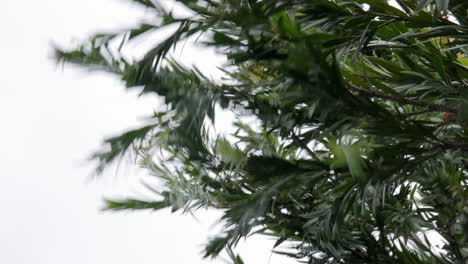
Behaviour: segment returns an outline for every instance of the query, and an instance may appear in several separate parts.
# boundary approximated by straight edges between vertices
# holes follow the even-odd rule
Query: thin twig
[[[305,150],[307,153],[315,159],[318,160],[320,160],[312,150],[303,142],[296,136],[294,132],[292,133],[292,137],[295,143]]]

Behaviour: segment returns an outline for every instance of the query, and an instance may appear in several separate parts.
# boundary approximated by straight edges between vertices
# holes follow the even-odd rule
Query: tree
[[[57,50],[58,60],[82,65],[90,69],[107,71],[120,76],[127,87],[137,87],[144,94],[154,94],[164,97],[167,110],[153,114],[151,124],[106,140],[103,150],[93,154],[100,172],[123,155],[135,154],[138,163],[165,183],[157,190],[148,186],[159,197],[154,200],[109,200],[106,207],[111,210],[167,208],[189,210],[205,207],[221,209],[223,213],[224,232],[207,244],[206,256],[215,257],[225,248],[237,263],[243,262],[231,251],[240,239],[254,233],[276,237],[275,251],[308,263],[468,263],[468,57],[468,0],[313,0],[179,0],[192,14],[186,17],[175,16],[158,1],[134,0],[154,14],[154,19],[132,29],[115,33],[97,34],[74,50]],[[182,65],[167,54],[176,44],[201,36],[197,44],[211,46],[227,56],[224,81],[213,81],[195,68]],[[145,35],[170,26],[177,27],[169,37],[153,45],[143,58],[135,61],[127,60],[115,46],[123,47],[136,39],[150,41]],[[213,131],[214,118],[222,109],[236,113],[235,132],[227,138]],[[246,124],[245,117],[254,117],[258,125]]]

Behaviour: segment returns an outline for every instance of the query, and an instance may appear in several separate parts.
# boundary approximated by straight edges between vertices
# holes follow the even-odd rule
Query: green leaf
[[[353,176],[357,178],[362,178],[364,175],[363,164],[363,160],[362,158],[360,149],[359,144],[355,143],[355,144],[348,145],[343,148],[343,152],[349,169],[352,175]]]
[[[105,210],[129,210],[127,209],[136,210],[149,209],[153,210],[157,210],[165,208],[171,206],[164,201],[157,202],[153,202],[137,200],[130,199],[128,200],[105,200]]]
[[[234,147],[225,139],[219,139],[216,144],[216,154],[217,152],[221,156],[223,161],[230,164],[238,165],[242,163],[245,159],[245,155],[242,150],[236,147]]]
[[[330,140],[328,143],[328,147],[333,155],[332,164],[331,162],[330,166],[332,169],[336,169],[345,167],[347,164],[347,160],[343,145],[338,145],[334,140]]]

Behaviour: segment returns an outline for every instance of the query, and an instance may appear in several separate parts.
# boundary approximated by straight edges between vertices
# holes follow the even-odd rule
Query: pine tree
[[[240,239],[254,233],[276,237],[275,251],[308,263],[468,263],[468,57],[468,1],[464,0],[199,0],[179,0],[192,14],[185,17],[176,16],[157,1],[134,0],[153,14],[154,19],[130,30],[96,35],[74,50],[57,50],[57,60],[81,65],[90,69],[110,72],[120,77],[127,87],[141,89],[142,94],[155,94],[165,99],[166,110],[153,114],[150,124],[106,140],[103,149],[92,156],[99,162],[98,173],[127,153],[135,153],[138,163],[164,182],[164,186],[152,190],[162,198],[154,200],[122,200],[106,201],[109,210],[171,208],[175,211],[215,208],[223,211],[224,231],[206,245],[206,257],[215,257],[225,249],[237,264],[243,262],[232,251]],[[228,58],[223,69],[226,77],[220,81],[213,81],[194,67],[185,66],[170,57],[169,53],[176,45],[201,36],[196,45],[211,46]],[[130,61],[109,46],[118,41],[122,48],[136,40],[152,42],[144,35],[168,27],[178,27],[168,38],[155,43],[142,59]],[[231,111],[236,115],[235,132],[228,136],[219,135],[211,128],[218,111]],[[245,122],[246,117],[257,120],[254,124]]]

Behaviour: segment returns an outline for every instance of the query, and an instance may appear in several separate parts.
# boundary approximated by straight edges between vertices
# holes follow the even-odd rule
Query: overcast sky
[[[92,168],[84,161],[105,137],[138,125],[143,117],[151,113],[157,102],[154,98],[137,98],[136,93],[125,92],[120,81],[105,74],[90,74],[67,66],[64,71],[58,69],[50,58],[51,40],[63,44],[72,43],[74,39],[83,39],[93,31],[130,26],[142,12],[124,1],[114,0],[27,0],[23,1],[4,1],[0,10],[1,43],[0,47],[0,114],[1,126],[0,139],[2,143],[0,149],[0,263],[17,264],[88,264],[205,263],[210,263],[201,259],[200,253],[209,235],[215,232],[210,228],[220,214],[216,212],[201,212],[197,214],[198,220],[177,213],[172,215],[166,210],[154,213],[150,212],[105,213],[99,212],[104,194],[132,191],[141,173],[127,165],[118,171],[107,171],[105,179],[99,183],[87,181]],[[248,263],[294,263],[274,255],[269,262],[272,241],[253,237],[247,244],[240,247],[240,253]],[[202,61],[206,67],[213,67],[221,61],[212,54],[187,49],[182,56],[185,61]]]

